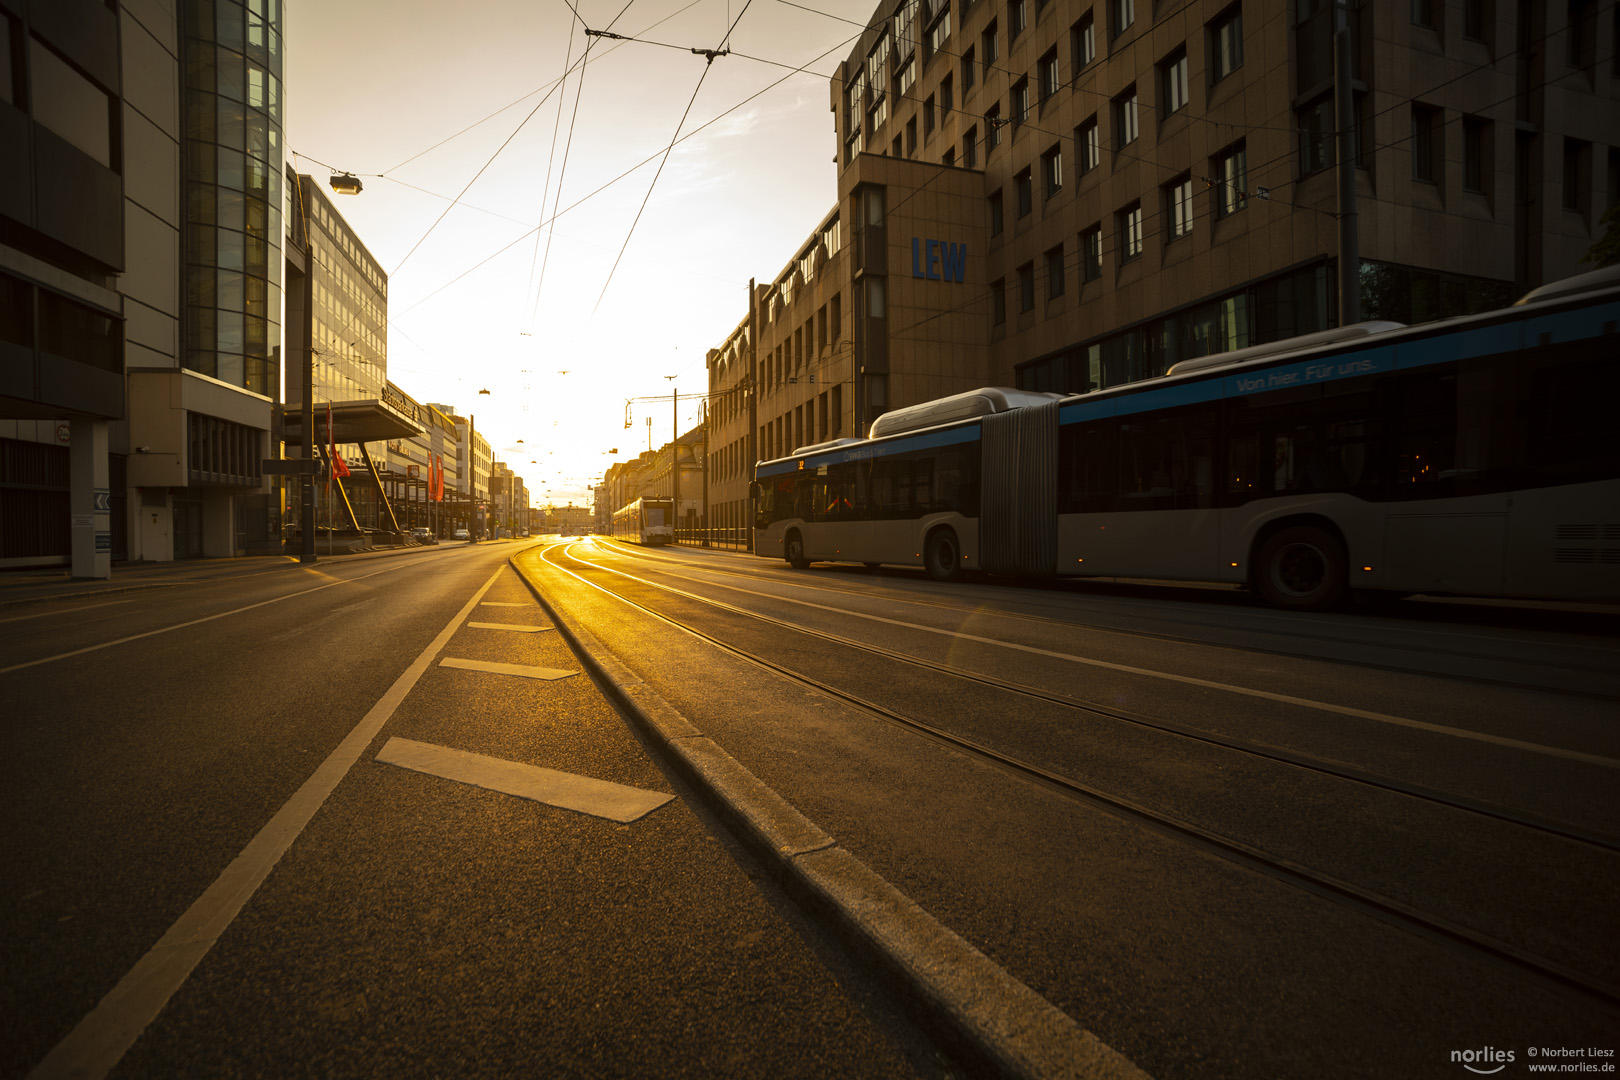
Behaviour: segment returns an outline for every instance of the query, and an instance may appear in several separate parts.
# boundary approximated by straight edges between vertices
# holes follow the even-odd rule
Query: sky
[[[496,456],[525,478],[534,506],[584,504],[608,465],[649,449],[672,436],[671,390],[679,390],[682,431],[700,421],[706,357],[746,316],[749,277],[768,282],[788,263],[836,202],[835,134],[829,79],[876,5],[868,0],[578,0],[578,19],[564,0],[289,0],[286,6],[285,139],[296,169],[324,180],[334,169],[359,175],[364,191],[332,200],[389,276],[388,376],[410,396],[472,414]],[[709,61],[688,50],[719,48],[733,22],[728,54]],[[585,26],[642,40],[585,36]],[[686,139],[663,158],[679,126]]]

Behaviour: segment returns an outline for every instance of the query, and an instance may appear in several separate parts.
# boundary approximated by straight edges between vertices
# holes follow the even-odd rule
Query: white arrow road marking
[[[509,664],[447,657],[440,660],[440,666],[546,680],[555,680],[577,675],[579,671],[570,671],[525,665]]]
[[[527,625],[484,622],[470,622],[465,625],[474,628],[505,631],[520,633],[535,633],[544,632],[554,628],[547,626],[531,626]]]
[[[672,800],[673,796],[606,781],[434,745],[392,737],[375,757],[376,761],[623,823],[632,822]]]

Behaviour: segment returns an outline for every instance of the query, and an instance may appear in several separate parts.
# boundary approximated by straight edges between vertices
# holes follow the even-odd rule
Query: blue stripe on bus
[[[1517,320],[1337,353],[1289,364],[1253,367],[1168,386],[1081,398],[1065,403],[1060,409],[1060,425],[1226,399],[1234,399],[1283,389],[1510,352],[1540,344],[1541,335],[1547,335],[1548,344],[1589,339],[1611,333],[1620,316],[1620,302],[1581,310],[1561,312],[1524,321]]]
[[[843,447],[801,459],[789,459],[759,466],[756,474],[761,477],[775,476],[800,471],[801,460],[804,471],[855,460],[863,460],[920,450],[979,441],[979,425],[975,422],[956,427],[927,433],[913,437],[903,437],[872,443]]]

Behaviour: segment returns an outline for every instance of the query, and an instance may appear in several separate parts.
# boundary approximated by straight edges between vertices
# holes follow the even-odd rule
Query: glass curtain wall
[[[185,365],[194,371],[275,399],[280,399],[279,357],[282,267],[282,0],[183,0],[185,28],[186,288]]]

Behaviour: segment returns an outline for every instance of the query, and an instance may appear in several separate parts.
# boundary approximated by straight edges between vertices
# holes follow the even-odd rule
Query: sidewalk
[[[185,559],[168,562],[135,562],[114,564],[109,579],[74,579],[67,567],[53,567],[0,570],[0,606],[28,602],[82,596],[91,596],[193,584],[231,577],[291,569],[303,565],[296,556],[274,555],[224,558]],[[465,541],[442,541],[437,545],[379,547],[360,552],[335,551],[330,554],[318,551],[316,565],[331,561],[352,562],[419,552],[446,550],[468,546]],[[518,540],[480,541],[482,545],[514,543]]]

